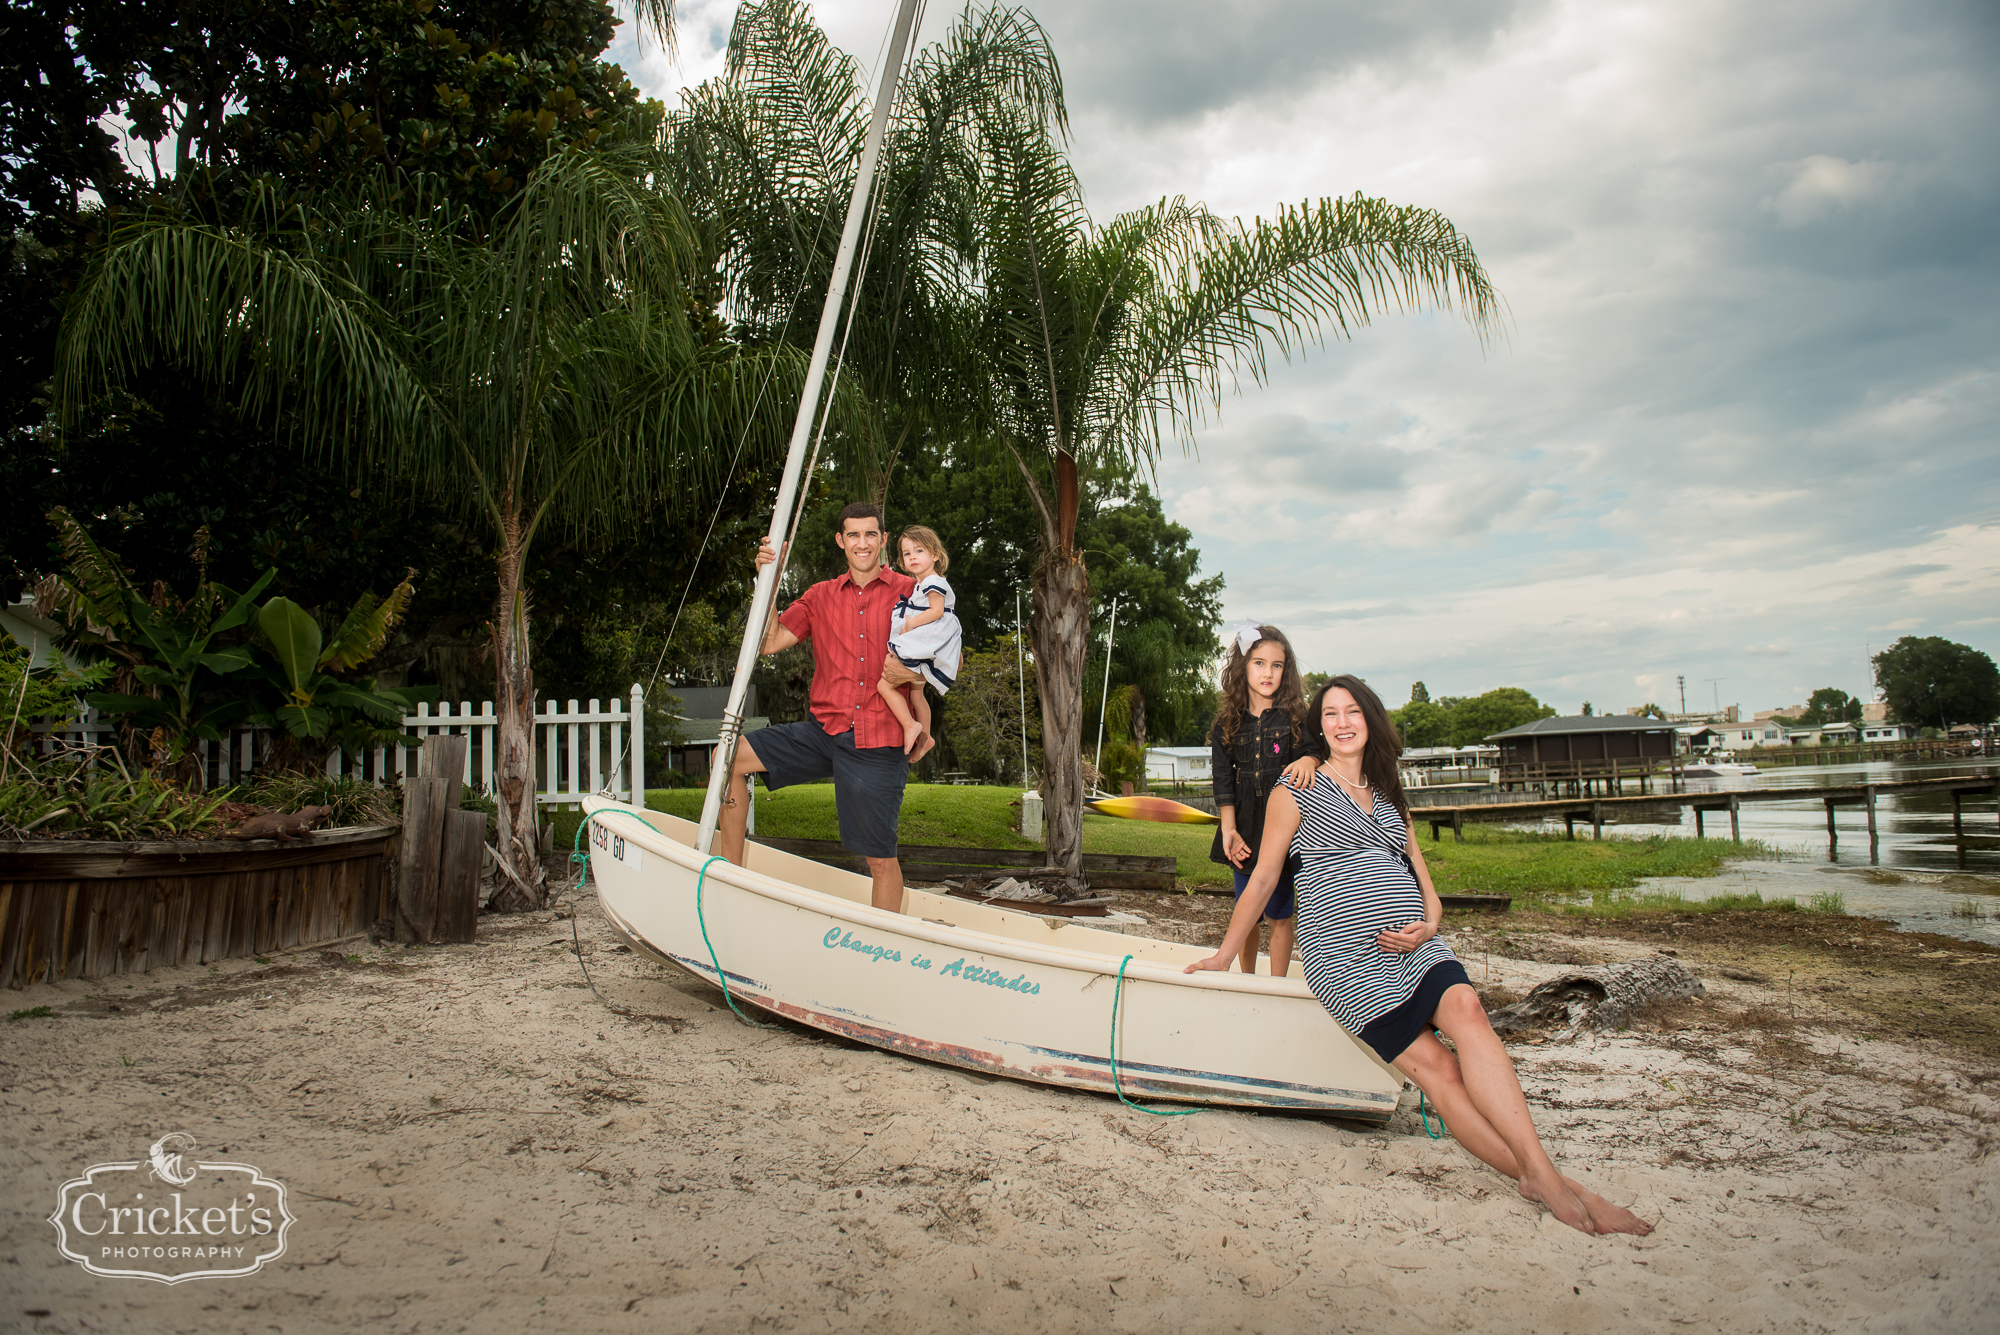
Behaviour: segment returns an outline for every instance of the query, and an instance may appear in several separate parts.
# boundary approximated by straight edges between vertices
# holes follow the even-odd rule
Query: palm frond
[[[1157,439],[1157,418],[1166,415],[1182,433],[1245,375],[1261,384],[1268,374],[1267,347],[1274,346],[1288,359],[1307,344],[1350,335],[1387,310],[1457,309],[1483,341],[1499,328],[1499,299],[1469,241],[1440,212],[1357,195],[1280,209],[1273,220],[1241,225],[1159,228],[1148,210],[1115,222],[1108,235],[1124,237],[1154,269],[1158,279],[1137,311],[1106,392],[1101,434],[1111,446],[1144,451]]]
[[[412,569],[386,598],[378,599],[373,593],[364,594],[352,607],[321,656],[318,666],[333,672],[349,671],[367,662],[379,652],[396,625],[402,618],[414,593],[414,573]]]

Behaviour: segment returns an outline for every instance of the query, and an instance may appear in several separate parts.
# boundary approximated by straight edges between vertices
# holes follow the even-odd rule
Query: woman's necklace
[[[1334,777],[1344,785],[1353,790],[1365,793],[1370,791],[1370,784],[1364,779],[1359,782],[1349,780],[1338,772],[1337,768],[1333,769]]]

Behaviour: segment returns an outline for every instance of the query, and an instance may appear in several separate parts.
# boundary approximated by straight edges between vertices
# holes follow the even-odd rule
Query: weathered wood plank
[[[480,874],[485,845],[485,815],[476,811],[452,810],[446,813],[437,882],[436,926],[435,941],[467,943],[475,939]]]
[[[14,986],[25,948],[27,934],[25,925],[29,895],[17,894],[13,882],[0,882],[0,987]]]
[[[445,779],[448,787],[445,797],[445,810],[457,810],[462,799],[463,777],[469,746],[469,739],[462,735],[434,735],[425,738],[421,749],[420,776]]]
[[[111,972],[110,962],[111,956],[106,945],[107,928],[105,907],[102,901],[108,887],[98,883],[85,882],[81,886],[76,905],[76,936],[74,964],[67,962],[63,977],[102,977]]]
[[[437,908],[437,862],[441,846],[450,784],[440,777],[420,777],[406,782],[403,839],[398,874],[397,939],[426,944],[435,939]]]
[[[228,957],[231,937],[230,921],[234,900],[232,873],[214,877],[209,883],[203,946],[199,962],[206,964],[215,962]]]
[[[258,906],[254,873],[237,873],[231,877],[231,913],[229,953],[233,958],[257,953],[256,945]]]
[[[141,972],[177,963],[178,943],[168,943],[170,901],[185,899],[184,892],[170,883],[147,882],[143,905],[144,928],[141,941],[142,949],[140,958],[135,961],[135,969]]]
[[[41,840],[0,842],[0,881],[42,881],[76,879],[151,879],[269,869],[318,863],[336,851],[346,856],[381,855],[397,836],[396,826],[381,826],[321,832],[306,840],[192,841],[181,843],[151,842],[126,844],[102,841]]]
[[[190,961],[188,936],[190,924],[194,919],[193,905],[198,897],[198,883],[189,881],[172,887],[172,891],[165,897],[164,927],[159,943],[162,955],[154,961],[151,967],[174,966]]]
[[[18,906],[9,923],[18,927],[20,938],[6,986],[17,988],[55,979],[59,975],[63,945],[64,920],[72,885],[58,883],[49,885],[16,884],[14,888],[14,898]]]
[[[302,938],[314,875],[321,868],[317,865],[301,869],[293,883],[281,891],[274,878],[264,875],[266,901],[271,904],[272,932],[269,949],[285,949],[298,944]]]

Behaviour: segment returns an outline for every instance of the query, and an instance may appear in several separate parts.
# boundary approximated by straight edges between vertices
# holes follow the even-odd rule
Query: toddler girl
[[[937,534],[927,526],[911,525],[899,537],[901,568],[915,580],[915,587],[901,599],[892,616],[889,645],[878,690],[905,731],[905,751],[914,762],[934,746],[930,708],[923,689],[926,682],[943,694],[950,689],[960,668],[962,627],[952,611],[956,599],[944,575],[950,561]],[[912,686],[907,703],[903,690]]]

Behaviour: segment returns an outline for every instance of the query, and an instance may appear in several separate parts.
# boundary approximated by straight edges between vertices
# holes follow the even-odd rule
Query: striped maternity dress
[[[1385,952],[1377,941],[1379,932],[1401,929],[1425,917],[1422,890],[1404,857],[1407,826],[1393,804],[1377,792],[1372,816],[1365,816],[1329,773],[1309,789],[1292,788],[1302,819],[1291,848],[1301,861],[1295,879],[1297,894],[1297,945],[1306,982],[1320,1003],[1349,1031],[1392,1061],[1423,1031],[1445,987],[1470,980],[1440,935],[1410,953]]]

